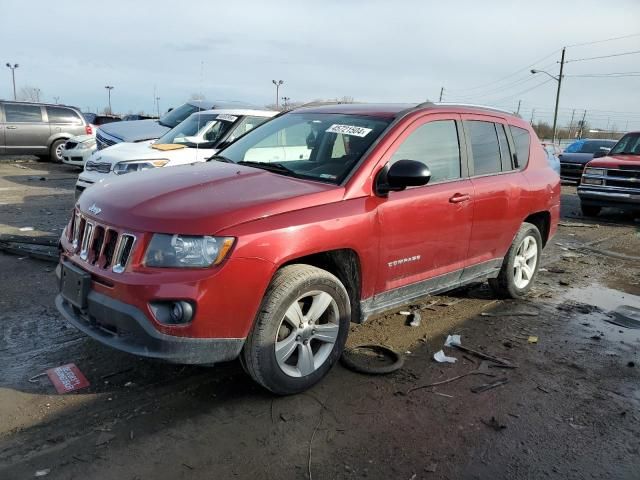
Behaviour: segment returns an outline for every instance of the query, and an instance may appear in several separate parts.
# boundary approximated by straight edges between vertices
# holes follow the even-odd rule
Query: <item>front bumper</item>
[[[586,164],[576,163],[563,163],[561,160],[560,165],[560,175],[562,180],[566,180],[570,181],[579,182]]]
[[[578,195],[582,204],[590,206],[596,206],[620,208],[627,210],[636,210],[640,209],[640,190],[632,191],[608,190],[581,186],[578,189]]]
[[[56,305],[60,313],[74,326],[92,338],[110,347],[132,354],[150,358],[162,359],[169,362],[183,364],[211,364],[235,359],[239,355],[245,340],[240,338],[193,338],[172,336],[157,331],[142,312],[133,306],[116,300],[95,291],[90,291],[87,298],[87,308],[82,310],[74,306],[59,293],[56,298]]]
[[[68,150],[64,149],[62,153],[62,162],[69,165],[79,166],[83,166],[90,157],[95,150],[95,148],[85,149],[79,149],[75,148],[75,149]]]

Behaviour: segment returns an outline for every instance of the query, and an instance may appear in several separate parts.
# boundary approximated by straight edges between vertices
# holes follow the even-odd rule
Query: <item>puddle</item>
[[[606,287],[599,284],[593,284],[588,286],[575,288],[569,290],[563,295],[563,299],[567,300],[571,300],[595,306],[605,311],[611,311],[622,305],[629,305],[640,309],[640,296],[633,295],[628,293]]]

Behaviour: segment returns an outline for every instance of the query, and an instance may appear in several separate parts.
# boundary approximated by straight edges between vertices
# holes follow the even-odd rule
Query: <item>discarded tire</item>
[[[373,375],[379,375],[392,373],[400,369],[404,364],[404,358],[398,353],[387,347],[380,345],[366,344],[350,348],[345,350],[341,358],[341,362],[348,369],[361,373]],[[367,361],[365,356],[355,353],[363,350],[387,357],[390,363],[385,363],[381,365],[372,364],[371,360]]]

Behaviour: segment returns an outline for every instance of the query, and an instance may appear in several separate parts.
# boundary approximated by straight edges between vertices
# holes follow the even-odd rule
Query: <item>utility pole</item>
[[[40,96],[41,90],[39,88],[35,88],[34,91],[36,98],[36,102],[40,103]]]
[[[159,101],[160,103],[160,97],[158,96],[156,97],[155,97],[157,109],[157,115],[159,119],[160,117],[160,106]]]
[[[587,111],[585,108],[580,126],[580,129],[578,139],[581,139],[583,135],[584,128]]]
[[[285,82],[282,80],[277,80],[279,81],[273,80],[272,79],[272,83],[276,86],[276,109],[278,108],[279,104],[279,90],[280,86]]]
[[[557,121],[559,102],[561,87],[562,80],[563,76],[563,69],[565,61],[565,55],[566,47],[563,47],[561,55],[560,68],[559,75],[557,81],[558,82],[554,114],[553,130],[553,134],[552,143],[555,143],[557,135]]]
[[[519,100],[518,103],[516,114],[517,115],[519,115],[520,111],[521,104],[521,100]]]
[[[535,112],[535,108],[533,109],[532,110],[530,122],[531,125],[533,125],[534,118]]]
[[[55,104],[59,104],[59,101],[60,97],[59,96],[55,96],[53,97],[54,101]]]
[[[111,99],[111,90],[114,89],[114,86],[113,86],[108,85],[103,88],[107,89],[108,93],[108,102],[109,114],[112,114]]]
[[[572,112],[571,119],[569,125],[569,138],[573,137],[572,136],[573,123],[575,114],[575,109],[573,109]]]
[[[442,102],[443,94],[444,90],[444,86],[442,86],[440,91],[439,102]]]
[[[14,101],[17,100],[16,88],[15,79],[15,71],[19,66],[20,65],[16,63],[12,65],[10,63],[6,63],[6,66],[11,69],[12,73],[13,91],[14,97]]]
[[[290,101],[290,97],[284,96],[282,98],[283,104],[283,108],[286,110],[288,107],[288,102]]]

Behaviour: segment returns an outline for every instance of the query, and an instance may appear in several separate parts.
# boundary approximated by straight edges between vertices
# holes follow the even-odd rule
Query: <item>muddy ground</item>
[[[581,218],[573,186],[563,189],[563,224],[545,251],[542,271],[532,295],[522,301],[496,301],[484,284],[415,302],[423,318],[420,328],[409,327],[397,310],[352,328],[349,344],[380,342],[406,354],[405,367],[389,376],[366,376],[337,365],[326,379],[306,394],[276,398],[253,384],[236,362],[210,368],[174,366],[138,358],[103,347],[65,324],[52,303],[57,288],[52,263],[0,253],[0,478],[105,479],[277,478],[518,479],[557,478],[637,479],[640,475],[640,332],[608,323],[609,312],[621,304],[640,306],[640,222],[611,209],[595,220]],[[59,234],[72,207],[76,171],[70,167],[5,158],[0,160],[0,234]],[[408,392],[413,388],[476,370],[480,358],[446,347],[446,353],[459,358],[456,364],[437,364],[431,356],[442,347],[447,334],[462,334],[462,344],[511,361],[518,368],[489,370],[493,377],[473,374],[454,382]],[[92,384],[75,394],[58,395],[46,377],[38,376],[47,369],[74,361]],[[481,393],[472,393],[471,388],[506,378],[506,384]]]

